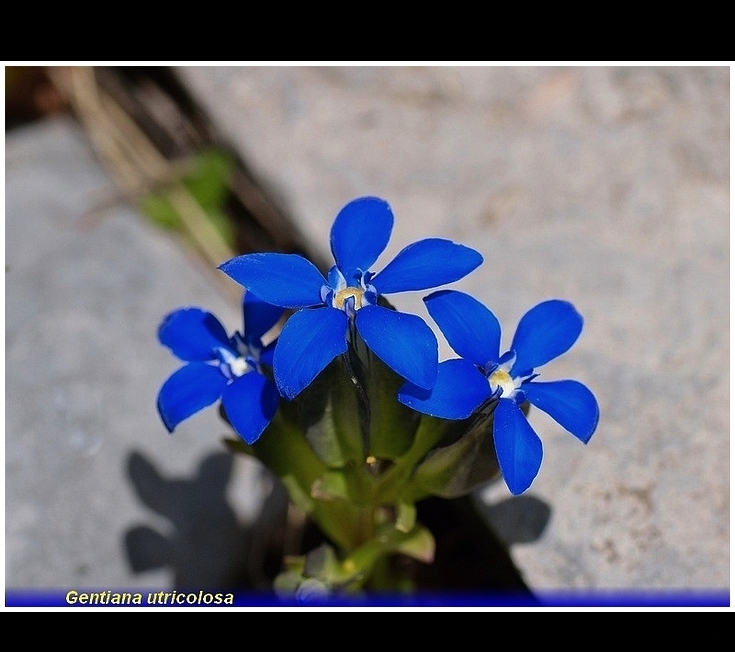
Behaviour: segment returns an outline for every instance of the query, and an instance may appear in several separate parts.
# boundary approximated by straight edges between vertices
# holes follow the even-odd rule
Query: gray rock
[[[309,245],[328,257],[328,229],[341,206],[359,195],[379,195],[392,203],[397,227],[379,267],[405,245],[422,237],[445,237],[473,246],[485,256],[485,265],[455,286],[483,300],[500,318],[507,345],[518,319],[530,307],[551,296],[571,300],[587,320],[583,336],[568,354],[544,367],[542,379],[570,377],[584,381],[598,395],[602,416],[598,431],[586,448],[537,410],[530,417],[545,443],[545,464],[528,494],[550,507],[549,523],[534,541],[514,544],[512,552],[531,588],[651,590],[726,589],[729,585],[729,69],[725,67],[485,67],[256,67],[181,67],[179,75],[309,239]],[[491,507],[509,498],[502,483],[483,490],[478,497]],[[395,297],[398,308],[425,315],[419,296]],[[453,355],[445,344],[441,355]]]
[[[70,119],[56,119],[11,132],[6,136],[6,428],[5,447],[6,587],[12,589],[155,588],[224,585],[243,562],[248,542],[247,527],[256,517],[269,487],[254,462],[229,456],[219,439],[228,432],[213,408],[190,419],[169,436],[156,411],[155,402],[159,386],[181,363],[157,342],[156,329],[166,312],[187,305],[200,305],[216,313],[230,329],[241,328],[239,306],[230,299],[222,280],[207,271],[179,242],[145,222],[132,208],[120,204],[90,220],[88,212],[117,191],[92,154],[82,130]]]
[[[328,258],[329,226],[340,207],[357,196],[372,194],[388,199],[396,215],[396,230],[378,268],[411,241],[442,236],[475,247],[486,257],[484,266],[453,286],[474,294],[498,315],[507,345],[520,315],[551,296],[571,300],[585,317],[585,330],[572,351],[542,369],[542,379],[578,378],[596,392],[602,415],[598,430],[586,448],[538,410],[529,415],[545,444],[545,464],[527,495],[513,499],[501,481],[475,495],[534,590],[725,590],[729,585],[729,71],[728,67],[284,67],[181,67],[180,76],[308,239],[308,247]],[[256,465],[224,456],[220,438],[227,432],[213,409],[195,416],[168,436],[154,408],[158,387],[179,364],[154,338],[163,314],[186,304],[210,308],[233,331],[241,320],[231,287],[174,239],[149,225],[131,208],[120,204],[93,220],[81,217],[115,192],[73,120],[54,120],[6,134],[6,586],[10,588],[177,587],[230,574],[253,541],[247,533],[271,487]],[[398,308],[427,316],[417,293],[393,296]],[[443,358],[454,355],[440,337]]]

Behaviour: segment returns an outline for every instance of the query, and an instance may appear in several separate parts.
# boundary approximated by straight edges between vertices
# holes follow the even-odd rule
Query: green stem
[[[448,423],[443,420],[428,416],[423,415],[412,445],[409,450],[396,460],[395,464],[383,473],[381,477],[376,499],[384,503],[394,504],[398,498],[401,488],[408,482],[415,467],[440,440],[445,433]]]

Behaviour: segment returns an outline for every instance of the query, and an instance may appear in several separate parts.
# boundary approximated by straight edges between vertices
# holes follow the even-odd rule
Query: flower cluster
[[[346,354],[359,341],[405,382],[395,398],[413,411],[446,420],[464,420],[486,406],[492,407],[492,431],[497,459],[505,481],[513,495],[526,491],[539,471],[542,458],[542,442],[527,421],[522,407],[528,402],[545,412],[581,441],[588,442],[597,425],[599,410],[592,392],[574,379],[539,383],[536,369],[567,351],[582,332],[582,318],[568,301],[548,300],[529,310],[521,319],[509,350],[500,356],[500,326],[494,314],[470,295],[451,290],[439,290],[424,298],[429,314],[460,358],[439,362],[437,340],[432,330],[419,316],[394,310],[382,297],[396,293],[429,290],[460,280],[482,264],[482,255],[470,248],[438,237],[420,240],[404,248],[379,272],[372,268],[389,243],[394,218],[389,205],[382,199],[364,196],[349,203],[340,211],[332,225],[330,243],[335,262],[326,275],[303,256],[278,253],[257,253],[239,256],[220,265],[221,271],[244,287],[244,331],[230,337],[214,315],[196,307],[169,314],[159,329],[159,340],[187,364],[165,381],[158,398],[158,409],[169,432],[190,415],[219,400],[233,428],[250,444],[258,440],[278,410],[281,400],[294,401],[335,358]],[[276,341],[265,347],[261,338],[288,311],[287,318]]]

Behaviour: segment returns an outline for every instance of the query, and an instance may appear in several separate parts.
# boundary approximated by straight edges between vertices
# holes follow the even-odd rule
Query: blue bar
[[[74,589],[66,590],[45,590],[11,589],[5,591],[5,607],[137,608],[206,607],[220,608],[237,607],[489,607],[523,607],[543,609],[549,607],[730,607],[730,590],[708,591],[699,590],[659,591],[568,591],[524,593],[477,593],[455,594],[438,593],[375,595],[334,599],[301,601],[281,599],[268,593],[232,593],[225,590],[99,589]]]

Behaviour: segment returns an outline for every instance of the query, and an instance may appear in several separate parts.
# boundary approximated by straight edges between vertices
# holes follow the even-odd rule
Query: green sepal
[[[352,343],[348,352],[348,361],[353,373],[362,401],[362,410],[361,415],[367,437],[367,454],[379,460],[394,460],[410,449],[421,415],[397,401],[396,395],[406,381],[388,367],[369,349],[356,331],[352,330],[350,339]]]
[[[348,464],[361,462],[365,455],[365,444],[361,421],[361,407],[358,391],[345,363],[343,356],[339,356],[332,361],[293,402],[297,417],[316,455],[330,468],[340,468]]]
[[[405,381],[388,367],[376,356],[370,353],[367,372],[370,421],[369,434],[369,454],[378,459],[394,460],[406,452],[411,446],[420,418],[417,413],[399,402],[396,398],[398,391]]]

